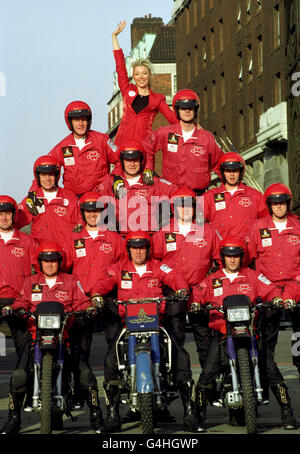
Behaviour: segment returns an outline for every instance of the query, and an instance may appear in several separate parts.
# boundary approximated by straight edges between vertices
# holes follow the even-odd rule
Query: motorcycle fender
[[[152,371],[151,356],[150,352],[142,351],[137,354],[136,359],[136,373],[137,393],[148,393],[154,391],[154,384],[152,375]]]

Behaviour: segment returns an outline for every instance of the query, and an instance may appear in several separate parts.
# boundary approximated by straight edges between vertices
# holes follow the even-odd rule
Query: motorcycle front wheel
[[[41,434],[52,434],[51,422],[52,400],[52,377],[53,357],[50,352],[45,352],[42,359],[42,364],[41,373],[42,377],[41,382]]]
[[[248,434],[253,434],[257,433],[256,401],[253,386],[252,374],[251,374],[249,353],[247,348],[239,348],[237,351],[237,355],[240,374],[241,383],[243,399],[244,410],[245,416],[245,422]]]
[[[153,419],[154,410],[153,397],[153,393],[139,393],[138,395],[141,418],[142,428],[142,433],[145,434],[153,434],[154,432],[154,417]]]

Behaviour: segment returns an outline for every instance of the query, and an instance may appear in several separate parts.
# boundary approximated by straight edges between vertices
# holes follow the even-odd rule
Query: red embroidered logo
[[[206,151],[204,147],[200,146],[196,147],[195,147],[191,149],[191,153],[195,155],[197,157],[206,153],[204,152]]]
[[[247,292],[251,291],[251,288],[249,284],[240,284],[237,288],[238,291],[244,294],[249,293]]]
[[[100,153],[96,150],[92,151],[90,151],[87,155],[87,159],[92,160],[90,161],[95,161],[100,157]]]
[[[67,210],[66,207],[58,207],[54,209],[54,211],[57,215],[61,217],[66,215],[67,214]]]
[[[66,291],[58,291],[55,295],[56,298],[61,301],[64,301],[68,299],[68,295]]]
[[[201,239],[199,240],[193,241],[193,244],[198,247],[201,248],[205,247],[207,244],[206,240],[205,239]]]
[[[157,286],[159,282],[158,283],[158,279],[150,279],[148,282],[148,287],[153,287]]]
[[[293,245],[296,245],[300,243],[300,240],[298,236],[296,235],[289,235],[288,239],[286,240]]]
[[[13,247],[11,251],[11,253],[17,257],[21,257],[25,255],[24,249],[20,247]]]
[[[252,205],[253,203],[250,199],[246,197],[242,197],[239,202],[239,204],[243,205],[244,207],[248,207]]]
[[[99,250],[100,250],[107,254],[111,252],[112,252],[112,248],[111,244],[107,243],[103,243],[99,246]]]
[[[146,189],[142,189],[144,190],[139,190],[135,192],[135,195],[139,197],[147,197],[148,193],[148,190]]]

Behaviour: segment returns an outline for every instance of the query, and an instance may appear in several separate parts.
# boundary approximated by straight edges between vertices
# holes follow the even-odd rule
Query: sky
[[[165,24],[170,21],[174,4],[174,0],[151,0],[151,2],[132,0],[84,0],[12,0],[1,0],[0,5],[0,165],[1,172],[0,194],[11,195],[18,203],[25,197],[33,179],[33,164],[38,157],[46,154],[69,133],[64,120],[64,109],[69,102],[79,99],[88,103],[92,109],[93,115],[92,129],[105,133],[108,128],[107,120],[108,102],[113,94],[113,73],[115,68],[112,51],[111,34],[121,20],[126,20],[126,28],[119,36],[119,42],[126,56],[130,51],[130,25],[135,17],[143,17],[150,14],[154,17],[161,17]]]

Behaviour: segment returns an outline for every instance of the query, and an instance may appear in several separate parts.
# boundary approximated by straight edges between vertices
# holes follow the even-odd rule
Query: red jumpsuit
[[[297,274],[295,278],[287,283],[283,290],[282,299],[284,300],[288,299],[292,299],[296,301],[296,302],[300,302],[300,274]]]
[[[25,279],[31,275],[31,267],[35,262],[35,251],[37,247],[37,242],[28,235],[15,229],[13,234],[13,238],[6,243],[0,238],[0,299],[5,298],[16,298],[19,294],[22,288]]]
[[[177,120],[175,113],[170,109],[166,102],[164,94],[155,93],[149,88],[149,105],[136,114],[132,107],[132,103],[138,94],[138,90],[135,84],[130,83],[128,76],[122,49],[112,51],[113,52],[116,64],[116,69],[118,76],[118,83],[123,99],[123,113],[121,122],[114,142],[119,145],[129,140],[136,140],[141,142],[146,135],[151,133],[154,119],[158,112],[162,113],[169,123],[175,123]]]
[[[280,233],[276,228],[271,216],[269,215],[256,221],[253,226],[250,232],[250,241],[248,245],[250,260],[255,259],[256,270],[265,274],[270,280],[278,285],[283,286],[297,275],[300,270],[300,222],[297,217],[288,214],[286,229]]]
[[[150,186],[143,183],[141,176],[137,183],[130,186],[123,171],[120,176],[123,178],[126,190],[127,198],[125,196],[119,200],[114,200],[116,208],[116,216],[119,223],[119,228],[120,232],[125,233],[130,230],[134,231],[139,230],[153,232],[158,230],[158,198],[169,200],[178,187],[165,180],[154,176],[154,184]],[[102,195],[107,195],[114,198],[113,189],[113,179],[110,175],[104,182],[94,189]]]
[[[259,191],[244,184],[240,183],[237,190],[232,196],[223,183],[220,187],[214,188],[204,193],[204,218],[211,223],[214,228],[218,231],[223,239],[230,235],[238,236],[248,241],[249,233],[252,226],[255,220],[266,215],[267,212],[263,196]]]
[[[31,231],[31,235],[39,244],[44,241],[53,241],[61,245],[62,245],[71,234],[73,228],[77,223],[81,222],[81,218],[78,206],[78,199],[73,192],[59,187],[58,189],[56,198],[49,203],[45,197],[42,188],[37,188],[37,197],[43,201],[42,207],[36,207],[39,213],[36,217],[30,214],[26,206],[26,196],[18,206],[19,210],[17,221],[18,228],[24,227],[32,222]]]
[[[194,289],[194,301],[200,304],[210,303],[218,307],[223,305],[223,299],[227,296],[240,294],[248,297],[254,305],[257,297],[261,297],[265,301],[270,300],[275,297],[281,295],[281,291],[267,279],[264,275],[249,268],[241,268],[236,278],[231,282],[222,269],[221,269],[207,277]],[[212,310],[210,313],[210,319],[209,326],[215,330],[226,334],[226,326],[223,314],[217,311]]]
[[[214,137],[211,133],[196,126],[192,137],[184,143],[180,121],[175,124],[162,127],[147,136],[143,142],[143,146],[147,154],[146,168],[153,168],[153,157],[157,151],[162,150],[162,176],[175,184],[182,186],[186,186],[194,190],[205,190],[211,181],[211,172],[216,166],[223,153],[216,143]]]
[[[170,266],[182,274],[188,282],[191,292],[189,301],[193,302],[193,290],[194,286],[200,283],[206,276],[213,263],[213,260],[219,261],[219,252],[218,247],[220,240],[210,224],[206,223],[202,226],[198,226],[199,234],[197,231],[197,225],[193,224],[190,232],[185,236],[179,233],[174,224],[166,226],[154,234],[152,238],[153,248],[153,256],[162,260]]]
[[[12,305],[13,310],[22,308],[28,311],[34,312],[38,304],[45,301],[57,301],[64,305],[66,311],[85,311],[91,304],[89,299],[85,294],[80,283],[74,276],[63,273],[58,274],[56,283],[51,289],[47,284],[43,273],[39,272],[38,273],[27,278],[19,295]],[[31,318],[29,318],[27,324],[28,329],[34,338],[36,330],[35,321]],[[65,337],[67,336],[67,332],[65,329]],[[70,329],[70,324],[66,326]]]
[[[91,295],[97,293],[101,295],[105,295],[117,285],[118,291],[118,300],[125,300],[139,298],[154,298],[163,296],[162,289],[163,284],[167,285],[176,291],[187,287],[187,282],[181,275],[166,265],[155,259],[151,259],[147,261],[147,271],[140,277],[132,261],[126,258],[108,268],[103,276],[96,282],[91,291]],[[124,317],[124,308],[121,304],[119,307],[119,314]],[[164,313],[165,305],[161,303],[160,314]]]
[[[85,293],[89,292],[91,288],[98,279],[102,269],[115,263],[121,259],[125,251],[124,242],[119,234],[107,230],[102,232],[100,230],[94,240],[89,234],[85,227],[81,232],[72,234],[68,240],[63,246],[67,256],[68,268],[72,267],[72,273],[81,283]]]

